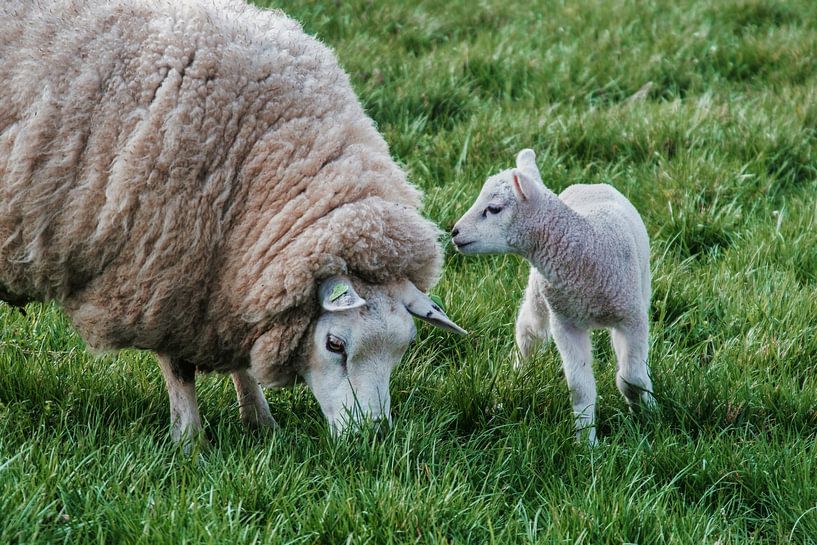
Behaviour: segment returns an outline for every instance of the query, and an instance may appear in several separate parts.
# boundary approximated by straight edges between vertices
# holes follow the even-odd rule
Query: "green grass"
[[[276,2],[336,50],[364,103],[413,181],[426,190],[426,213],[446,229],[467,209],[486,176],[511,164],[518,149],[533,147],[547,185],[558,191],[575,182],[609,182],[625,193],[642,213],[652,238],[654,285],[651,363],[661,413],[650,418],[630,416],[614,385],[614,366],[606,332],[595,335],[601,446],[592,451],[573,442],[568,395],[552,345],[521,372],[512,370],[513,322],[526,277],[526,264],[514,257],[463,258],[446,243],[447,266],[439,288],[452,317],[473,333],[461,339],[425,326],[392,380],[395,427],[384,440],[332,441],[311,393],[304,389],[268,393],[272,411],[283,429],[269,436],[244,433],[229,380],[216,375],[200,379],[201,410],[214,448],[188,459],[168,442],[168,400],[152,355],[135,352],[97,358],[90,356],[62,314],[52,306],[31,305],[26,318],[3,306],[0,315],[0,543],[645,543],[817,543],[817,205],[817,4],[809,0],[631,1],[587,0],[531,3],[515,0]],[[627,99],[651,81],[644,100]]]

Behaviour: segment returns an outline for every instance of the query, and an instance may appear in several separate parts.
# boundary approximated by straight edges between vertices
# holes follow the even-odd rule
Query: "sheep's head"
[[[535,154],[531,149],[525,149],[518,153],[516,160],[516,168],[506,170],[488,178],[475,202],[455,225],[451,233],[453,241],[459,251],[464,254],[494,254],[523,251],[518,244],[527,237],[522,236],[527,219],[533,217],[539,209],[544,195],[548,191],[542,183],[539,171],[535,163]]]
[[[363,421],[370,420],[378,426],[391,421],[389,383],[392,370],[400,360],[416,334],[412,315],[440,327],[460,333],[466,333],[447,317],[439,306],[407,280],[385,285],[370,285],[340,276],[335,276],[321,282],[318,292],[321,311],[302,343],[300,360],[296,365],[297,371],[313,392],[334,434],[359,427]],[[251,372],[264,385],[265,361],[262,337],[253,349]]]

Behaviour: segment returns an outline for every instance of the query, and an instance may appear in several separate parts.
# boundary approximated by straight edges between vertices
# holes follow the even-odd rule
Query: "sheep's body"
[[[293,363],[297,347],[317,313],[316,280],[339,272],[371,285],[408,279],[425,291],[437,278],[442,260],[435,227],[419,215],[420,195],[390,158],[387,146],[363,111],[333,53],[281,13],[257,9],[237,0],[60,0],[53,2],[10,0],[0,6],[0,224],[0,298],[18,305],[29,300],[58,300],[91,347],[103,350],[134,346],[157,351],[186,369],[233,371],[247,368],[253,343],[265,335],[267,383],[286,386],[296,375]]]
[[[607,184],[577,184],[568,188],[558,196],[543,186],[531,152],[526,149],[517,158],[518,168],[488,180],[479,200],[455,227],[455,243],[466,253],[479,252],[467,238],[479,238],[486,230],[472,216],[486,208],[501,202],[504,209],[514,197],[515,216],[494,229],[505,239],[506,251],[513,251],[528,259],[532,266],[516,325],[516,339],[522,358],[527,358],[552,336],[562,358],[579,432],[587,434],[591,443],[595,442],[595,413],[596,389],[592,369],[591,329],[609,328],[618,363],[617,385],[631,406],[654,403],[647,364],[650,288],[649,237],[638,212],[622,194]],[[495,242],[489,251],[500,249]]]

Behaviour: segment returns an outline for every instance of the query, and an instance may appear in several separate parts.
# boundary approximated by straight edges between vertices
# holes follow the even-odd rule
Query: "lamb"
[[[257,9],[239,0],[58,0],[54,3],[8,0],[0,6],[0,241],[0,298],[19,307],[29,301],[57,301],[92,350],[134,347],[155,351],[169,392],[172,438],[185,441],[202,435],[195,391],[195,372],[231,372],[245,424],[272,427],[273,419],[260,385],[283,387],[302,379],[311,388],[334,433],[358,426],[364,419],[390,420],[389,376],[416,332],[411,316],[463,333],[425,293],[437,281],[442,263],[438,228],[420,214],[421,195],[391,158],[386,143],[365,114],[333,53],[281,12]]]
[[[576,184],[557,195],[544,186],[531,149],[524,149],[516,157],[516,168],[503,171],[487,179],[477,200],[455,225],[451,234],[458,250],[464,254],[515,253],[527,259],[532,265],[516,324],[516,342],[523,361],[528,358],[552,335],[561,358],[572,401],[577,437],[596,445],[595,419],[596,387],[592,367],[591,329],[608,328],[617,360],[617,386],[631,408],[654,406],[653,388],[647,364],[650,291],[649,240],[646,229],[636,209],[621,193],[608,184]]]

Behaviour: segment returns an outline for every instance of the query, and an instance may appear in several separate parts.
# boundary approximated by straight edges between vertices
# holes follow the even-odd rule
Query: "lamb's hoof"
[[[628,399],[627,402],[630,413],[637,415],[648,415],[657,413],[660,409],[656,399],[650,391],[643,391],[633,400]]]
[[[581,445],[586,445],[593,449],[599,445],[596,435],[596,430],[595,426],[582,429],[576,431],[576,441]]]
[[[651,412],[656,412],[659,408],[657,401],[654,396],[651,392],[646,391],[642,393],[640,402],[642,409]]]
[[[598,442],[596,436],[596,426],[591,419],[584,416],[580,416],[575,419],[575,433],[576,441],[580,444],[592,447],[598,446]]]

